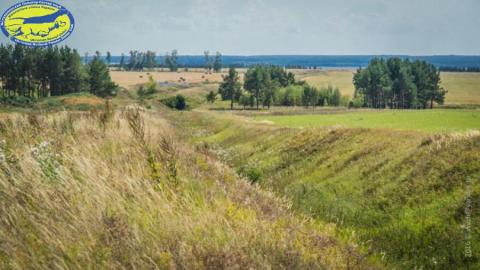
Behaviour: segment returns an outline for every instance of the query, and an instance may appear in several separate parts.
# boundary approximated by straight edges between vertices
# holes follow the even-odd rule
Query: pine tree
[[[88,68],[89,78],[90,90],[93,94],[98,95],[103,97],[107,97],[115,95],[115,90],[116,92],[117,86],[111,80],[107,67],[104,62],[100,59],[100,55],[98,53],[90,63]]]

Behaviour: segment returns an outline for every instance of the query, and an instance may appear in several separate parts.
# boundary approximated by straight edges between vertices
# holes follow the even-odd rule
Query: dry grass
[[[157,114],[148,114],[136,109],[123,112],[60,113],[40,116],[33,114],[27,116],[17,115],[0,121],[0,269],[367,269],[365,262],[356,250],[339,242],[332,236],[334,228],[293,216],[286,202],[237,177],[235,173],[209,156],[196,152],[176,138],[174,129]]]
[[[446,103],[451,104],[480,104],[480,73],[465,73],[445,72],[441,72],[442,83],[443,87],[449,91],[446,96]]]
[[[350,69],[346,70],[339,70],[317,71],[296,71],[298,79],[304,80],[313,86],[321,88],[322,87],[326,87],[329,85],[336,87],[338,87],[342,94],[343,95],[348,95],[349,97],[353,97],[354,90],[353,81],[353,74],[356,70]]]
[[[104,100],[100,98],[93,96],[81,96],[75,97],[77,96],[73,96],[71,97],[67,97],[61,100],[66,105],[76,105],[85,104],[93,106],[97,106],[103,104],[104,102]]]
[[[129,88],[136,85],[143,84],[148,82],[149,75],[151,75],[155,81],[164,83],[162,82],[176,83],[183,82],[182,78],[185,79],[185,83],[219,82],[222,81],[222,73],[218,73],[206,74],[205,72],[197,71],[193,71],[187,72],[183,71],[175,72],[160,72],[156,71],[148,72],[131,72],[111,71],[110,74],[113,80],[122,87]]]

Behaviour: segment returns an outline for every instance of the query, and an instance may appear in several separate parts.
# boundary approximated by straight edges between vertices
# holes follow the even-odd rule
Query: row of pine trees
[[[96,95],[104,97],[114,95],[117,87],[112,81],[110,77],[108,68],[101,59],[100,53],[97,53],[93,59],[88,63],[84,64],[80,56],[77,51],[66,46],[62,47],[49,47],[35,48],[18,45],[13,46],[0,44],[0,94],[2,98],[11,97],[19,97],[36,98],[63,95],[72,93],[88,91]]]
[[[420,109],[433,108],[434,103],[443,104],[446,92],[440,85],[440,72],[435,66],[424,61],[416,61],[412,62],[407,59],[403,60],[399,58],[391,58],[387,60],[380,58],[376,58],[371,61],[367,67],[358,69],[353,79],[355,90],[355,94],[354,103],[359,103],[359,106],[374,108],[413,109]]]

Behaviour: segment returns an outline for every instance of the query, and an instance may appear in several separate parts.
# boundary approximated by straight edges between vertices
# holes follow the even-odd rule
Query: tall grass
[[[366,261],[353,245],[337,241],[333,235],[334,227],[292,215],[288,204],[271,193],[251,185],[210,156],[193,150],[176,136],[177,131],[158,115],[135,111],[78,113],[68,112],[40,115],[12,115],[0,121],[0,269],[370,269]]]

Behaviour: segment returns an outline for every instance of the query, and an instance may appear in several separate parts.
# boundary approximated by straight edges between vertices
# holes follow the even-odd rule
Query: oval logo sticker
[[[4,34],[13,42],[28,46],[33,46],[37,47],[54,45],[66,39],[72,32],[75,25],[73,16],[66,8],[59,4],[48,1],[29,1],[18,3],[8,9],[1,17],[0,26]]]

